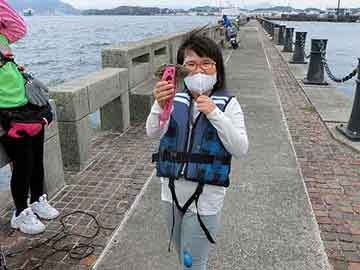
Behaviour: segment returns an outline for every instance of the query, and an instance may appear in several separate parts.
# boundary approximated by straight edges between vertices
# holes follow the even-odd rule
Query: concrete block
[[[163,54],[154,55],[153,62],[153,72],[158,69],[158,67],[164,64],[170,64],[171,62],[170,51],[169,46],[167,46],[163,48],[164,52]]]
[[[101,128],[104,130],[111,130],[118,131],[122,132],[130,126],[130,115],[129,92],[127,91],[119,97],[115,99],[100,109],[101,121]]]
[[[89,157],[89,148],[90,142],[93,132],[90,126],[90,115],[88,115],[82,119],[78,121],[70,122],[58,122],[59,130],[62,156],[65,168],[69,169],[80,170],[84,166],[85,166]]]
[[[130,104],[131,108],[130,111],[130,115],[131,119],[129,120],[133,123],[134,122],[145,121],[151,109],[151,107],[154,101],[154,99],[152,95],[143,95],[131,94],[130,97]]]
[[[154,73],[156,71],[158,67],[162,66],[164,64],[170,64],[171,62],[170,55],[162,55],[164,56],[160,56],[154,57],[153,69]]]
[[[90,112],[94,112],[98,110],[109,102],[115,99],[128,90],[128,69],[121,69],[107,68],[93,74],[94,80],[91,84],[88,85],[88,90],[89,104]]]
[[[89,114],[90,112],[88,97],[87,81],[85,77],[75,81],[71,81],[50,89],[50,95],[57,105],[56,114],[57,112],[58,121],[75,121],[80,119]]]
[[[45,141],[46,141],[51,138],[58,135],[58,126],[57,121],[56,106],[54,100],[50,100],[50,103],[53,110],[55,114],[54,120],[50,128],[46,127],[45,128]]]
[[[134,65],[130,68],[129,69],[129,89],[131,89],[133,88],[142,82],[143,82],[149,78],[152,74],[153,73],[151,64],[149,63],[142,63]]]
[[[157,81],[156,79],[150,79],[137,86],[137,87],[131,90],[130,95],[130,116],[131,122],[143,121],[146,120],[147,116],[151,109],[151,107],[154,101],[154,97],[153,96],[152,91]]]
[[[151,48],[150,44],[143,42],[139,43],[121,47],[115,47],[102,50],[102,64],[104,68],[108,67],[117,68],[128,68],[129,76],[129,88],[131,88],[143,81],[148,77],[152,70],[151,64],[152,62],[152,57]]]
[[[170,59],[171,63],[177,63],[177,55],[178,49],[179,49],[181,45],[184,40],[184,36],[176,36],[170,40]]]
[[[130,64],[128,51],[122,49],[122,47],[110,47],[112,48],[107,48],[102,50],[102,67],[105,68],[129,68],[129,62]]]
[[[102,52],[102,65],[105,69],[106,67],[115,68],[131,68],[132,63],[133,59],[136,62],[150,62],[149,55],[150,57],[151,51],[150,46],[143,42],[139,42],[141,43],[131,44],[127,46],[106,48]]]
[[[65,185],[64,176],[63,164],[61,152],[60,141],[58,134],[45,141],[44,150],[44,164],[45,178],[44,187],[45,191],[50,197],[56,193],[60,189]]]
[[[171,60],[170,51],[170,44],[168,39],[163,42],[164,43],[158,44],[158,43],[152,46],[152,57],[153,63],[152,61],[153,71],[157,70],[158,67],[164,64],[169,64]]]

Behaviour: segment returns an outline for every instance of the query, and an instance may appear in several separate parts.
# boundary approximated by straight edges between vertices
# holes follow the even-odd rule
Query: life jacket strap
[[[203,222],[199,213],[198,206],[198,204],[199,198],[203,191],[204,185],[203,183],[199,183],[195,191],[192,195],[185,203],[183,207],[181,207],[178,201],[175,190],[175,179],[170,177],[168,186],[172,195],[173,202],[173,206],[175,204],[179,211],[184,215],[192,203],[195,201],[195,203],[197,211],[197,217],[201,227],[210,243],[214,244],[216,243],[210,232],[208,230]],[[174,207],[173,209],[173,222],[171,234],[170,238],[169,249],[170,251],[170,245],[173,235],[173,231],[175,223],[174,216],[175,216],[174,211]]]
[[[165,161],[169,161],[181,163],[200,163],[211,164],[215,162],[218,162],[222,164],[230,164],[231,162],[231,156],[226,157],[222,156],[208,155],[210,154],[192,153],[180,152],[172,151],[161,151],[163,152],[159,152],[152,155],[152,162]]]
[[[198,204],[199,196],[195,201],[197,212],[197,216],[200,226],[205,234],[210,243],[215,244],[216,244],[216,242],[209,231],[208,230],[203,222],[199,213],[198,206]]]

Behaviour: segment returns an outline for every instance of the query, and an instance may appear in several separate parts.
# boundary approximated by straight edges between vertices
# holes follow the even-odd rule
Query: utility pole
[[[338,0],[337,16],[337,21],[339,21],[340,15],[340,4],[341,0]]]

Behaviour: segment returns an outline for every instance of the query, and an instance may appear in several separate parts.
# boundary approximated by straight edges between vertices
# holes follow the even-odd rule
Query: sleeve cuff
[[[155,101],[152,107],[151,112],[157,114],[161,113],[163,110],[160,106],[156,100]]]
[[[223,113],[217,106],[216,107],[211,113],[207,114],[208,121],[209,120],[219,120],[221,117]]]

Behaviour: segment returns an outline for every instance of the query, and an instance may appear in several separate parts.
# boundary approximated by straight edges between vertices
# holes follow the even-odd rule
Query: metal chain
[[[305,52],[306,38],[305,40],[301,34],[300,39],[300,48],[303,48],[304,49],[304,53]],[[311,54],[307,55],[305,54],[305,58],[308,59],[311,57]],[[295,40],[294,45],[296,45],[296,41]]]
[[[303,38],[303,35],[300,35],[300,44],[301,48],[304,48],[305,50],[306,41],[307,40]]]
[[[359,72],[358,67],[357,67],[350,73],[342,78],[339,78],[334,75],[331,70],[328,63],[326,56],[325,44],[322,41],[320,50],[321,54],[321,64],[324,68],[327,73],[328,77],[335,82],[340,83],[346,82],[347,81],[351,79]]]

